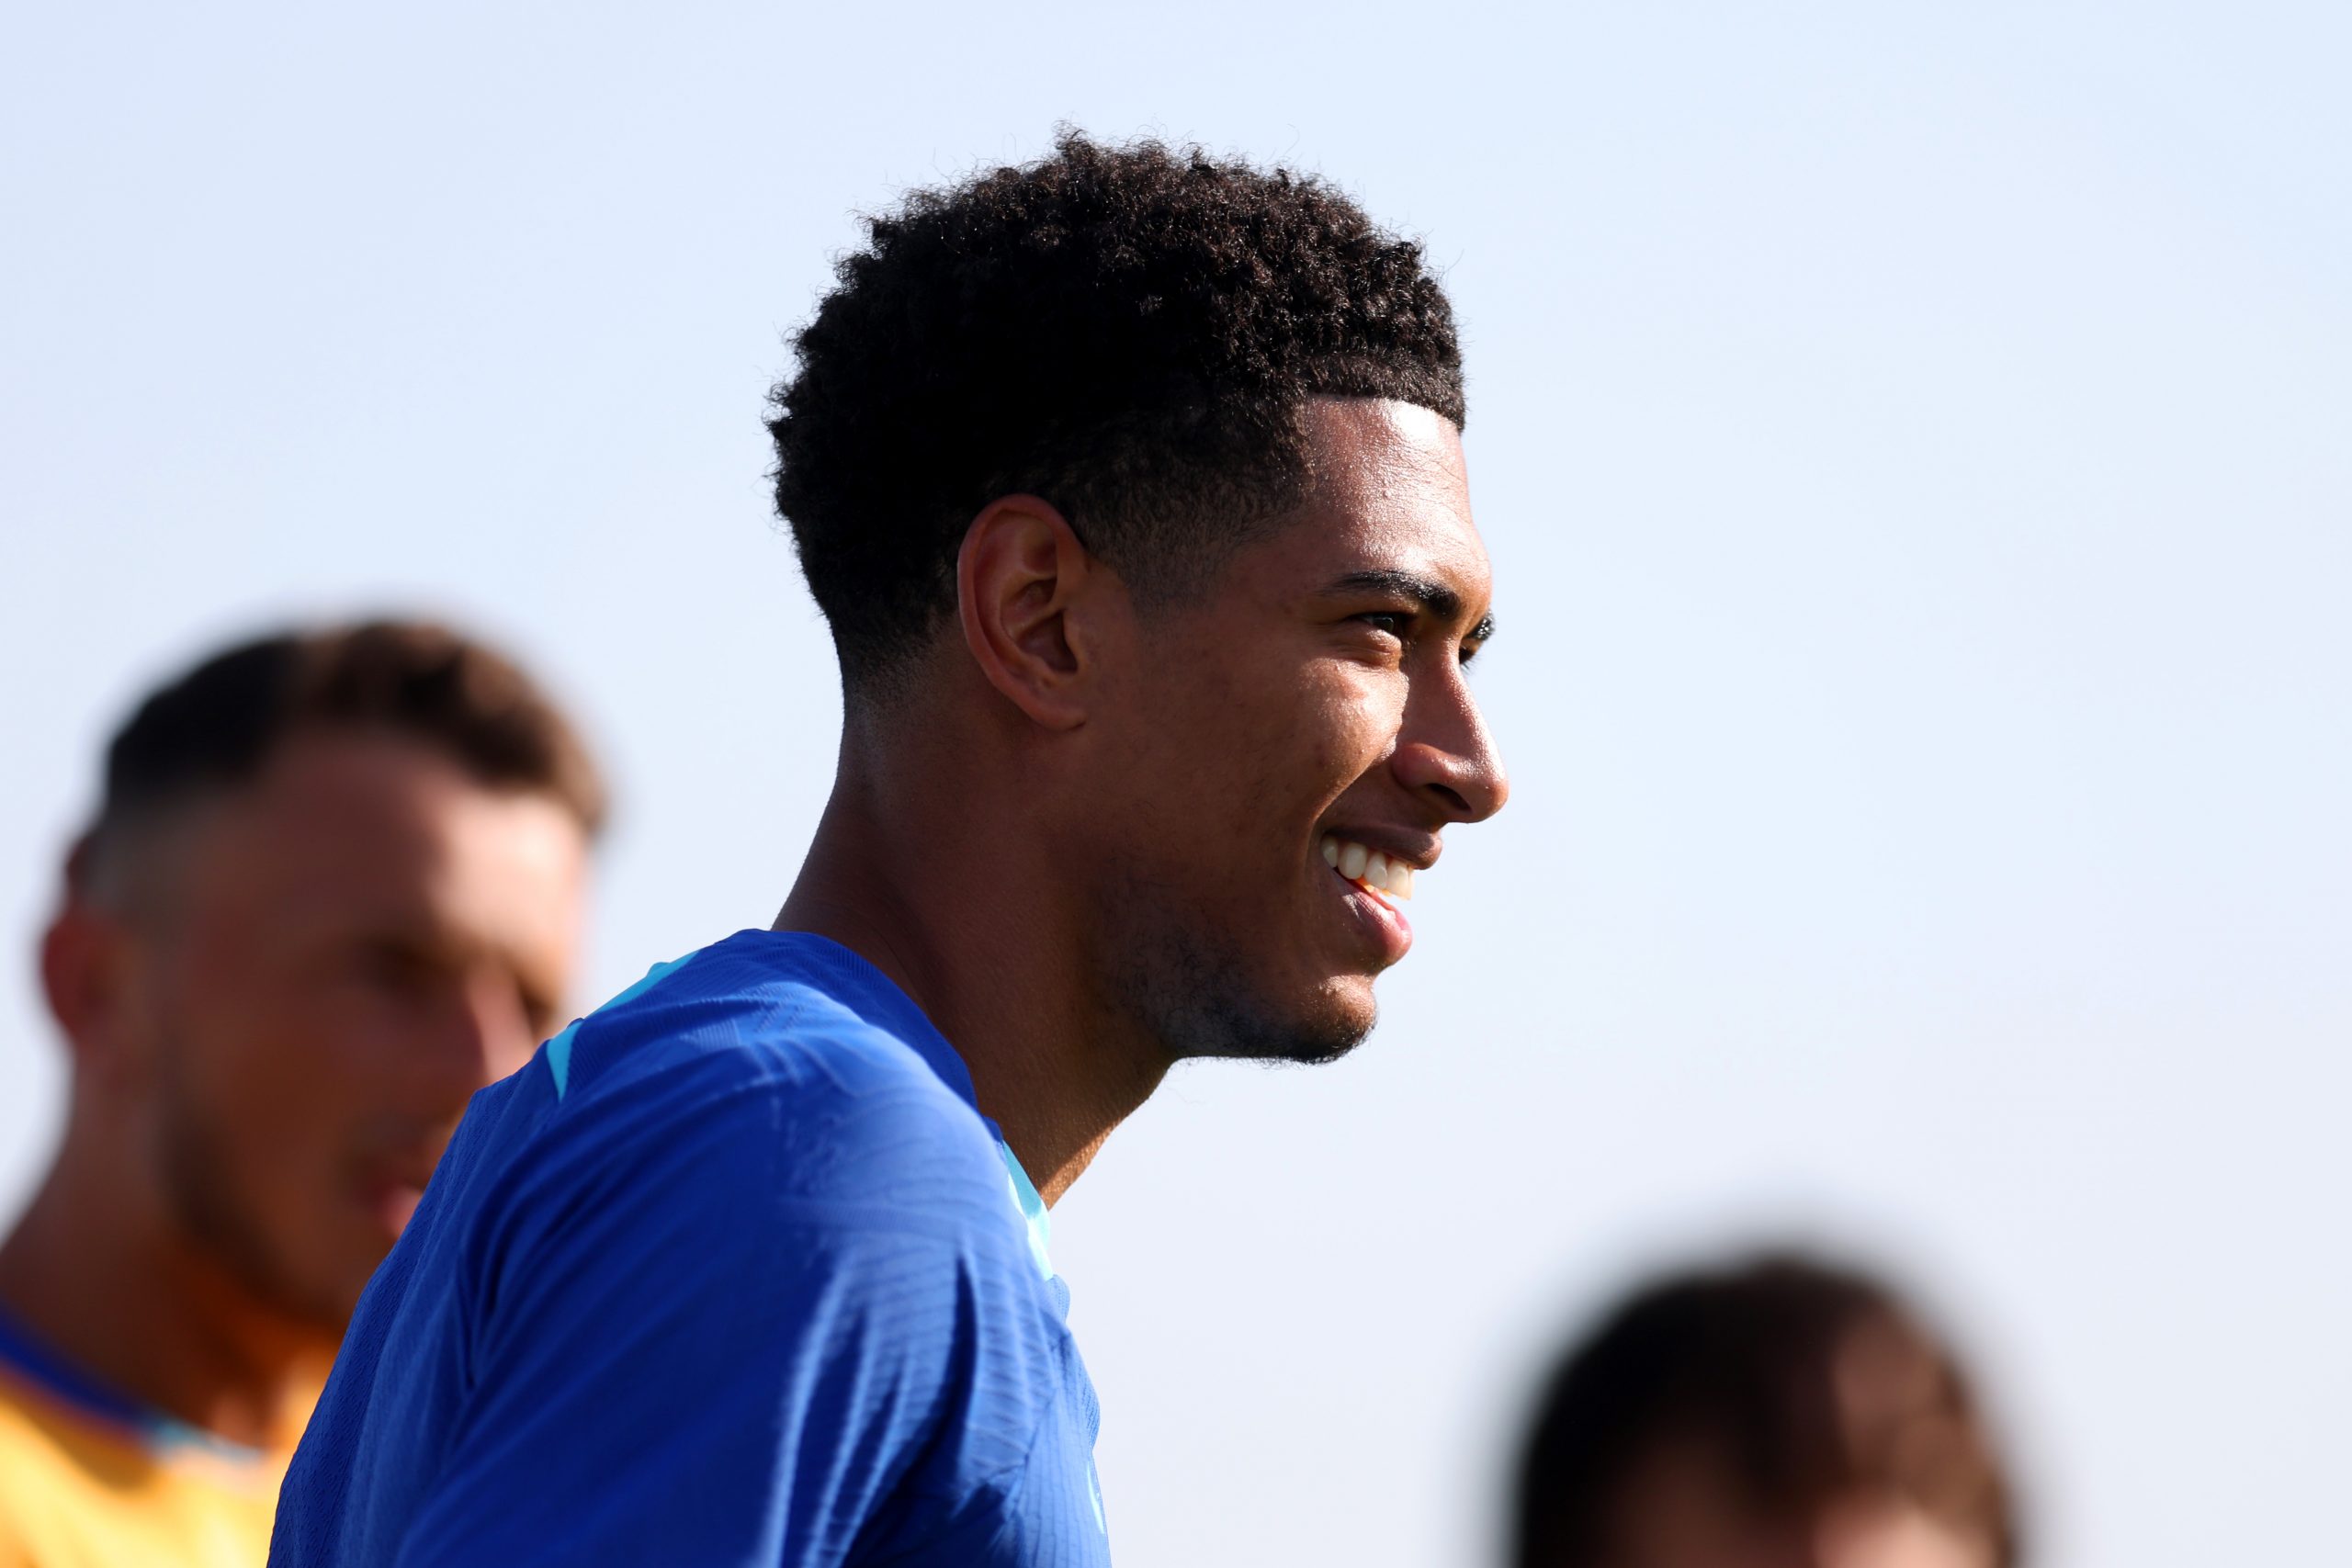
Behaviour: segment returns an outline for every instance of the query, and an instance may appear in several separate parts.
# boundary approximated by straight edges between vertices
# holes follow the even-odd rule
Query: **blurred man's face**
[[[579,822],[552,796],[485,789],[429,745],[384,735],[325,732],[290,739],[253,784],[157,830],[153,864],[129,868],[149,908],[127,919],[122,1057],[134,1064],[131,1121],[162,1199],[185,1230],[260,1297],[297,1316],[340,1330],[366,1281],[405,1224],[471,1094],[521,1066],[555,1024],[571,980],[587,852]]]
[[[1607,1568],[1993,1568],[1994,1555],[1984,1543],[1956,1531],[1917,1506],[1895,1498],[1856,1497],[1835,1502],[1810,1518],[1788,1519],[1763,1515],[1745,1500],[1720,1461],[1700,1450],[1669,1447],[1637,1468],[1618,1504]]]
[[[1442,829],[1498,811],[1509,793],[1501,762],[1465,678],[1465,663],[1485,639],[1491,587],[1487,558],[1471,518],[1462,446],[1453,424],[1424,408],[1365,400],[1319,400],[1306,411],[1316,494],[1271,535],[1243,547],[1199,599],[1141,618],[1125,699],[1099,728],[1100,761],[1083,816],[1067,833],[1081,872],[1097,879],[1102,954],[1125,1009],[1144,1014],[1174,1054],[1317,1059],[1345,1051],[1372,1027],[1374,977],[1404,957],[1412,934],[1381,864],[1425,871],[1438,858]]]

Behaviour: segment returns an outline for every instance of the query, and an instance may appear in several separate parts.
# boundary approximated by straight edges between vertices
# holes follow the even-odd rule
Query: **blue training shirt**
[[[1093,1392],[1064,1322],[1069,1296],[1046,1258],[1044,1205],[977,1102],[965,1064],[908,998],[861,957],[811,934],[745,931],[667,965],[548,1042],[526,1069],[477,1095],[406,1232],[367,1289],[279,1498],[271,1568],[522,1568],[537,1563],[1034,1565],[1092,1568],[1110,1560],[1091,1455],[1098,1419]]]

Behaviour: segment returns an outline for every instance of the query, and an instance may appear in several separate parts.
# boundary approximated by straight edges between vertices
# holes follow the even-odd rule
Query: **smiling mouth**
[[[404,1179],[384,1178],[367,1182],[357,1194],[362,1211],[390,1235],[396,1236],[403,1230],[422,1200],[424,1184]]]
[[[1324,835],[1319,845],[1323,859],[1339,875],[1355,885],[1385,905],[1394,906],[1390,900],[1408,900],[1413,897],[1414,867],[1401,860],[1394,860],[1358,842],[1332,834]]]
[[[355,1173],[350,1190],[362,1211],[391,1235],[398,1235],[413,1213],[431,1178],[435,1162],[432,1156],[406,1148],[362,1160]]]

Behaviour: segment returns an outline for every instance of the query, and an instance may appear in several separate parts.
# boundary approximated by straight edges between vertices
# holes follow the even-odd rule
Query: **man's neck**
[[[775,922],[776,929],[820,934],[860,954],[902,988],[956,1048],[971,1074],[981,1111],[994,1120],[1047,1204],[1055,1202],[1080,1175],[1114,1128],[1153,1092],[1168,1069],[1165,1056],[1109,1011],[1086,970],[1080,911],[1056,897],[1040,860],[1001,831],[1002,815],[989,812],[968,781],[943,776],[937,752],[897,768],[882,766],[845,744],[840,775],[803,870]]]
[[[117,1393],[232,1442],[268,1450],[291,1444],[334,1358],[336,1337],[256,1303],[220,1265],[132,1203],[122,1201],[118,1182],[83,1178],[85,1166],[69,1135],[68,1148],[13,1233],[0,1247],[0,1307],[58,1356]]]

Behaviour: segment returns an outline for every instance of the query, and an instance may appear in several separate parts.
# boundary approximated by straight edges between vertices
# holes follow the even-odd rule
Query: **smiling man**
[[[538,1064],[480,1098],[410,1233],[371,1288],[287,1487],[274,1563],[1092,1564],[1108,1561],[1107,1520],[1091,1461],[1097,1414],[1046,1247],[1046,1209],[1179,1059],[1204,1056],[1326,1061],[1373,1027],[1374,980],[1412,942],[1400,905],[1451,825],[1491,816],[1507,788],[1464,670],[1490,631],[1488,568],[1466,498],[1460,361],[1450,309],[1418,253],[1321,183],[1151,146],[1108,148],[1069,137],[1053,158],[910,198],[842,263],[776,396],[777,499],[839,650],[846,709],[832,798],[775,930],[741,933],[668,964],[548,1043]]]

